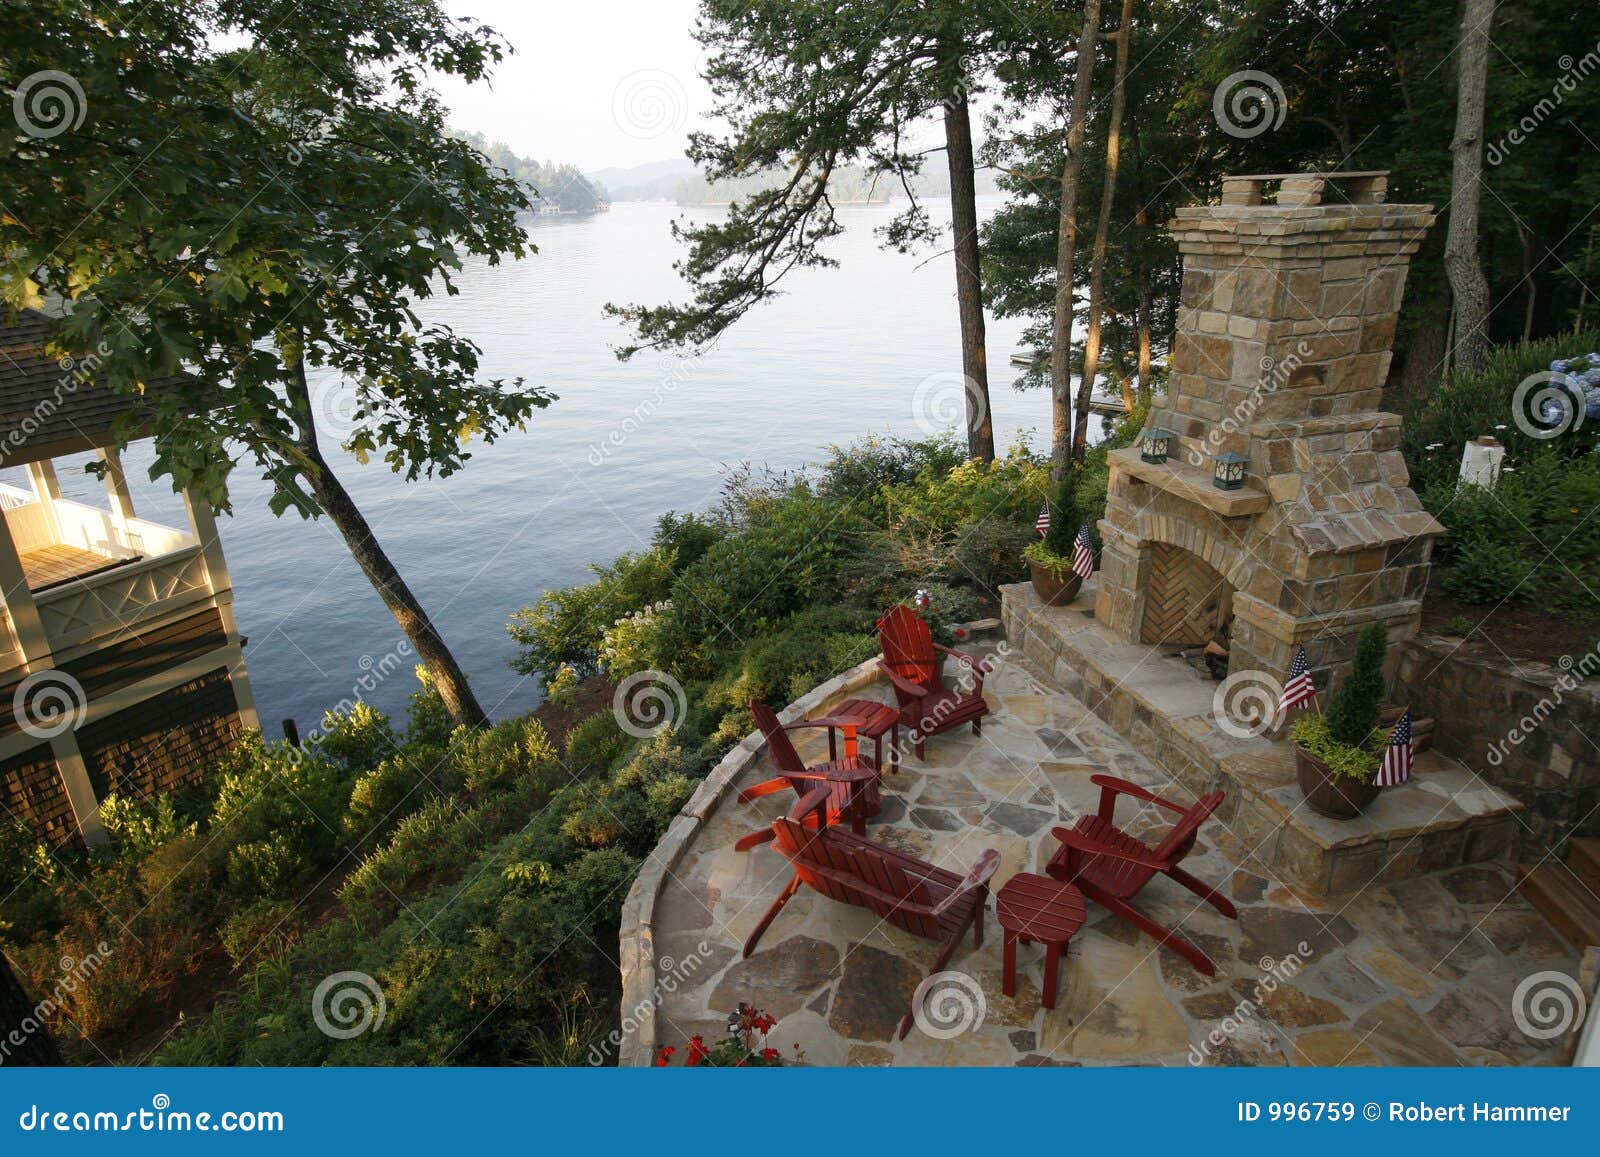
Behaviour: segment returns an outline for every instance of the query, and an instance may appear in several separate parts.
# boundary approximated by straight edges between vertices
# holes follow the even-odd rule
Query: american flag
[[[1042,504],[1040,512],[1036,520],[1035,527],[1037,532],[1041,537],[1046,535],[1050,526],[1050,513],[1048,500]]]
[[[1085,579],[1092,576],[1094,569],[1094,562],[1088,524],[1084,523],[1075,540],[1074,561],[1071,569]]]
[[[1412,728],[1411,715],[1408,707],[1393,730],[1389,744],[1374,782],[1381,787],[1396,786],[1409,781],[1412,773]]]
[[[1288,674],[1288,679],[1283,688],[1277,708],[1277,714],[1282,714],[1297,705],[1313,698],[1316,694],[1306,653],[1303,646],[1298,648]]]

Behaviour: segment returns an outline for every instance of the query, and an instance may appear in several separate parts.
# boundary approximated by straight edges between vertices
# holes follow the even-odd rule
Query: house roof
[[[0,324],[0,465],[18,465],[113,443],[113,426],[119,416],[143,406],[140,399],[107,387],[89,358],[79,362],[50,355],[45,349],[57,320],[38,310],[21,310],[6,324]],[[152,397],[177,388],[184,379],[172,376],[148,383],[145,389]]]

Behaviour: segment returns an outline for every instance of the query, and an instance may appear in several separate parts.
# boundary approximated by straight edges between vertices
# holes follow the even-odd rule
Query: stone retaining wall
[[[1410,698],[1414,717],[1436,717],[1435,746],[1526,805],[1522,850],[1542,855],[1573,834],[1600,835],[1600,670],[1589,670],[1581,659],[1572,667],[1527,660],[1513,661],[1464,653],[1458,640],[1426,635],[1411,640],[1401,652],[1398,681]]]
[[[753,761],[760,759],[765,743],[759,732],[752,732],[730,751],[706,777],[652,851],[632,885],[622,908],[619,939],[622,982],[621,1029],[617,1055],[619,1067],[651,1066],[658,1046],[654,1012],[659,1000],[654,943],[655,908],[664,882],[680,861],[702,827],[734,789],[734,785]],[[876,656],[821,684],[777,713],[781,722],[789,723],[823,714],[827,706],[881,679]]]

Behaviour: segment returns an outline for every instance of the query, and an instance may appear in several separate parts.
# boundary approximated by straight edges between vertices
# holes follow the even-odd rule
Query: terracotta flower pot
[[[1309,807],[1317,813],[1332,818],[1345,819],[1357,817],[1377,796],[1381,788],[1370,781],[1365,782],[1342,776],[1336,777],[1330,773],[1324,761],[1295,744],[1297,780]]]
[[[1031,559],[1029,563],[1032,586],[1043,603],[1048,606],[1063,606],[1076,597],[1083,581],[1082,576],[1075,571],[1067,569],[1059,580],[1050,569]]]

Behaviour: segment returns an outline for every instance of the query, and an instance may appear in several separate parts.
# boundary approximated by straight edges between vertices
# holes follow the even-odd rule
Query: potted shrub
[[[1032,584],[1040,599],[1048,606],[1064,605],[1077,596],[1083,577],[1072,569],[1076,536],[1084,521],[1076,497],[1077,470],[1070,467],[1054,486],[1048,500],[1050,523],[1045,536],[1026,547],[1023,554],[1029,565]]]
[[[1320,814],[1334,818],[1353,818],[1374,800],[1380,789],[1374,781],[1388,738],[1378,727],[1385,687],[1384,670],[1387,648],[1387,627],[1379,621],[1364,628],[1358,640],[1351,672],[1332,696],[1326,713],[1307,713],[1293,725],[1290,736],[1295,746],[1298,783],[1310,808]]]

